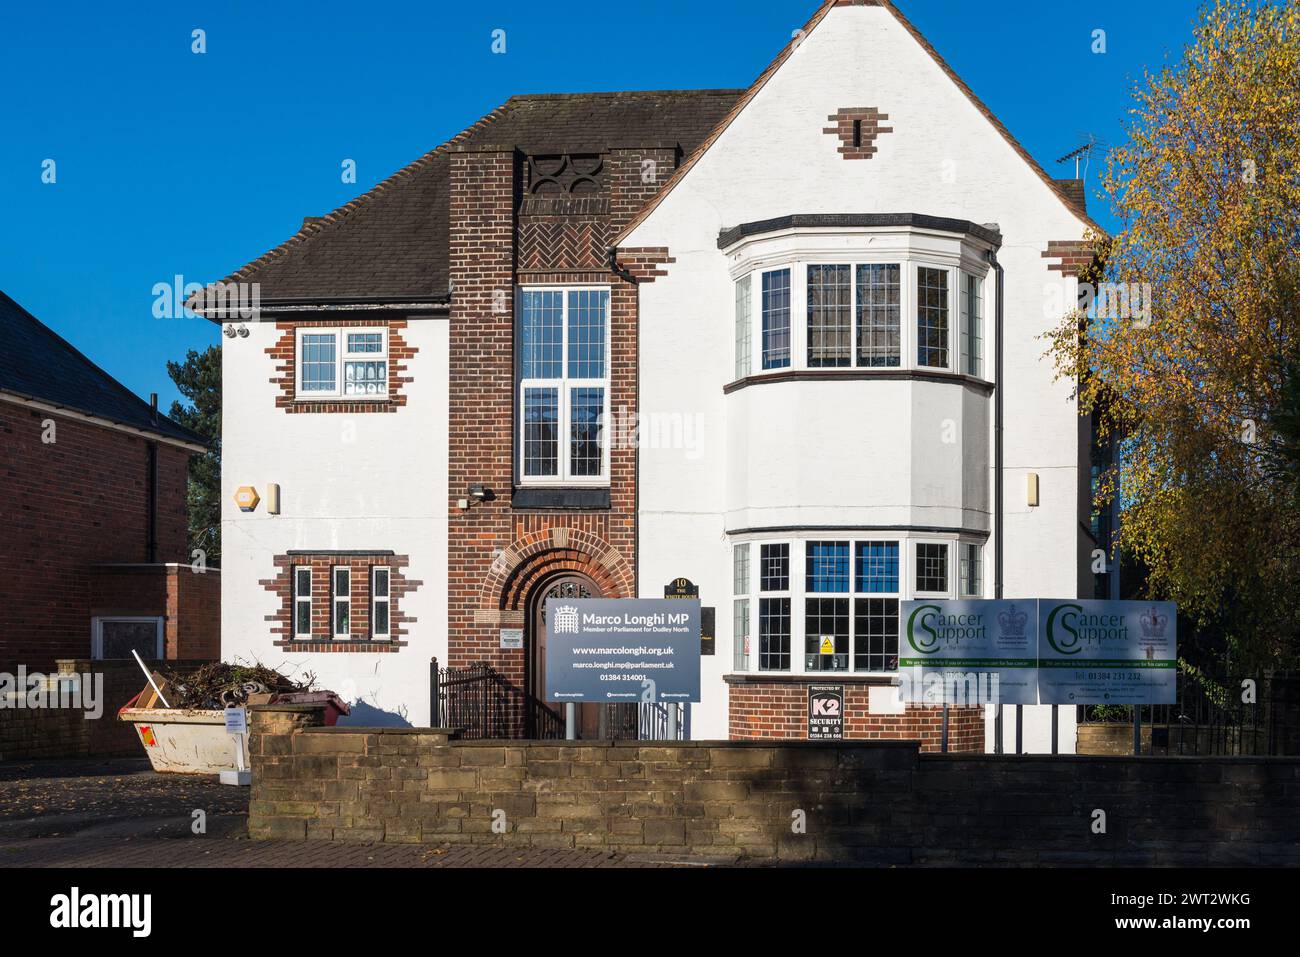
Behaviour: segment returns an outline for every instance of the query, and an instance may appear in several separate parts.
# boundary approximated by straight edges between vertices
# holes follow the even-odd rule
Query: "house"
[[[1088,425],[1042,355],[1041,334],[1059,321],[1089,256],[1082,242],[1090,227],[1078,183],[1051,180],[890,2],[826,1],[749,89],[516,96],[437,149],[195,298],[196,310],[240,332],[225,352],[223,653],[291,663],[369,705],[367,718],[422,723],[430,717],[428,659],[459,669],[486,661],[511,685],[540,699],[544,669],[543,603],[552,596],[661,597],[675,586],[696,588],[713,627],[703,658],[703,700],[689,709],[693,738],[804,736],[810,684],[844,686],[847,736],[939,738],[939,712],[903,707],[896,692],[898,602],[913,597],[1092,595]],[[984,750],[993,724],[981,708],[951,714],[953,748]],[[582,733],[602,734],[645,718],[584,706]],[[240,509],[233,496],[238,487],[276,488],[277,511]],[[1048,709],[1028,709],[1026,746],[1047,750]],[[230,289],[260,289],[257,315],[229,309]]]
[[[0,291],[0,671],[52,671],[56,659],[126,659],[134,649],[147,659],[216,658],[219,652],[219,571],[193,564],[187,548],[187,473],[190,456],[207,451],[204,439],[172,421],[124,387],[5,294]]]

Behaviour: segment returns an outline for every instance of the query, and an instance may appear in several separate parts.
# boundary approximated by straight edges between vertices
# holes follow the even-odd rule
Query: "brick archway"
[[[561,527],[555,527],[533,533],[517,540],[494,560],[480,595],[480,608],[523,614],[529,597],[538,584],[559,574],[570,573],[585,576],[594,581],[607,598],[630,597],[636,593],[631,566],[622,555],[599,537],[587,532]]]

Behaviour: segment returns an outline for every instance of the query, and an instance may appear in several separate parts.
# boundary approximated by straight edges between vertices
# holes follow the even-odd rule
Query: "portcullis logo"
[[[576,607],[566,605],[556,607],[554,619],[554,634],[579,634],[578,612]]]

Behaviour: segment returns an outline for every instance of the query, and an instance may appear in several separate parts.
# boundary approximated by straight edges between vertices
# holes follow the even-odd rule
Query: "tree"
[[[209,566],[220,565],[221,415],[221,351],[219,346],[209,346],[204,352],[189,350],[183,363],[168,361],[168,374],[189,404],[173,402],[169,414],[170,418],[200,435],[211,443],[211,450],[190,459],[187,492],[189,527],[189,549],[201,549]]]
[[[1193,43],[1177,64],[1144,76],[1135,98],[1128,143],[1112,153],[1102,184],[1123,227],[1115,237],[1093,237],[1107,284],[1151,284],[1149,310],[1105,308],[1100,298],[1088,315],[1072,315],[1050,336],[1059,374],[1076,379],[1081,410],[1097,416],[1100,433],[1118,440],[1121,460],[1102,482],[1098,504],[1120,496],[1119,547],[1146,564],[1152,596],[1172,598],[1197,626],[1219,630],[1236,664],[1248,667],[1296,660],[1300,617],[1300,338],[1300,0],[1265,3],[1219,0],[1201,12]]]

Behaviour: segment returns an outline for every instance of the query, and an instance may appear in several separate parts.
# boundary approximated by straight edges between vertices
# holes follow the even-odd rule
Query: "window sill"
[[[986,395],[991,395],[995,387],[992,382],[962,373],[955,373],[938,369],[909,369],[888,367],[880,368],[780,369],[750,374],[723,386],[723,393],[729,394],[751,386],[769,383],[793,381],[839,381],[900,380],[948,382],[968,386]]]
[[[406,642],[395,642],[390,639],[360,640],[352,639],[335,639],[331,640],[313,639],[294,639],[279,646],[281,650],[291,653],[297,652],[310,653],[378,653],[397,652]]]
[[[511,504],[514,509],[605,510],[611,508],[611,495],[609,487],[525,487],[517,487],[512,494]]]

